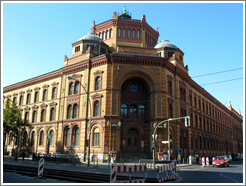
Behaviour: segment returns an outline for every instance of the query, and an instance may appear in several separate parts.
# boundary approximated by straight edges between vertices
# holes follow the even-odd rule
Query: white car
[[[232,160],[232,159],[231,155],[225,155],[224,154],[225,158],[226,156],[230,163]]]

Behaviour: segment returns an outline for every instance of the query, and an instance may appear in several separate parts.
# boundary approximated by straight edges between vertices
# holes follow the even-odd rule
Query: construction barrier
[[[209,159],[210,158],[206,157],[206,166],[209,166]]]
[[[158,182],[162,182],[168,180],[172,178],[177,178],[177,163],[178,162],[174,161],[173,162],[169,164],[165,164],[161,166],[157,166],[157,180]],[[160,173],[164,172],[165,172],[163,176],[160,176]],[[163,178],[160,178],[161,177]]]
[[[110,183],[145,183],[147,178],[147,172],[146,165],[116,165],[115,163],[111,163],[113,164],[110,164]],[[116,181],[117,173],[128,173],[129,175],[129,180]],[[131,174],[134,173],[138,173],[140,172],[144,172],[145,174],[145,178],[143,179],[132,180],[131,178]]]
[[[202,165],[204,168],[205,164],[205,157],[202,157]]]
[[[38,173],[38,177],[42,177],[43,176],[44,164],[44,160],[45,162],[44,158],[42,158],[39,160]]]
[[[199,157],[199,164],[202,164],[202,159],[203,158]]]

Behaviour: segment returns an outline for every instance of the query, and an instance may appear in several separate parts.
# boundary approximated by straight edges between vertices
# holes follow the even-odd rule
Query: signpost
[[[47,156],[49,153],[50,141],[51,141],[52,137],[52,136],[53,135],[49,134],[47,136],[48,145],[47,146]]]

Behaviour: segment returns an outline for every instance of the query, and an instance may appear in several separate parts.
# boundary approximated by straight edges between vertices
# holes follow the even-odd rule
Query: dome
[[[100,37],[93,33],[88,33],[88,34],[80,38],[79,40],[93,40],[103,42],[103,41]]]
[[[168,47],[173,48],[177,48],[173,43],[167,40],[162,40],[161,42],[157,44],[154,48],[159,48]]]

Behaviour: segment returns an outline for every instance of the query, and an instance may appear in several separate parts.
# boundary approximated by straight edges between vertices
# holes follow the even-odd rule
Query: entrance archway
[[[138,149],[139,145],[139,134],[137,129],[135,128],[130,128],[127,133],[127,152],[138,152],[139,148]]]

